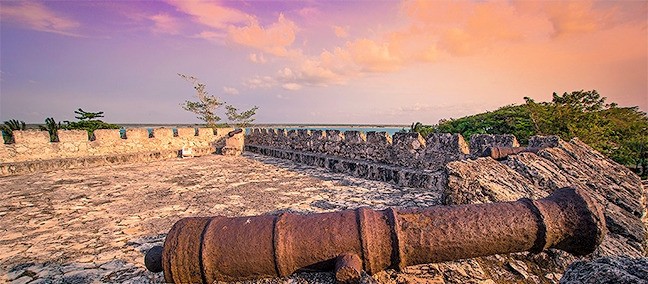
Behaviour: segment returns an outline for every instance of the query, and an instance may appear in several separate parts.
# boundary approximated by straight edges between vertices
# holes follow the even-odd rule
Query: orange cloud
[[[171,16],[167,14],[159,14],[148,17],[152,22],[153,20],[154,25],[152,29],[154,33],[178,34],[180,29],[179,24],[176,19]]]
[[[335,25],[333,26],[334,34],[339,38],[347,38],[349,35],[349,31],[350,27],[348,26],[343,26],[345,27]]]
[[[232,42],[257,49],[276,56],[288,56],[289,52],[288,48],[295,40],[297,27],[295,23],[285,18],[283,14],[280,14],[277,22],[267,27],[262,27],[256,20],[252,21],[249,25],[241,27],[231,26],[228,29],[228,39]]]
[[[523,39],[523,34],[534,21],[523,17],[518,13],[514,7],[504,2],[448,2],[426,1],[416,1],[405,3],[404,9],[412,21],[412,31],[417,31],[409,35],[415,38],[428,35],[437,35],[436,41],[427,41],[431,47],[439,47],[454,55],[469,55],[488,47],[493,44],[504,41],[518,41]]]
[[[250,22],[254,17],[239,10],[222,6],[217,3],[200,1],[182,0],[169,0],[168,3],[176,7],[180,11],[194,17],[197,22],[210,27],[218,29],[226,29],[229,25]]]
[[[401,66],[403,62],[402,58],[392,50],[387,42],[378,42],[367,39],[360,39],[353,42],[348,42],[346,47],[351,56],[352,60],[359,66],[362,71],[373,72],[386,72],[398,70]]]
[[[79,37],[80,35],[72,32],[81,25],[76,21],[57,14],[49,9],[45,5],[35,2],[3,2],[0,11],[0,18],[3,21],[13,22],[34,30],[59,34],[69,36]]]
[[[608,26],[614,14],[614,10],[594,10],[592,1],[569,1],[565,3],[550,3],[544,8],[549,20],[552,24],[554,31],[553,35],[557,37],[596,31]]]
[[[253,53],[249,55],[249,60],[254,63],[256,63],[263,64],[267,62],[267,61],[264,56],[263,53],[258,54],[254,53]]]
[[[229,43],[250,47],[268,54],[284,57],[298,52],[289,49],[295,40],[298,29],[297,25],[293,22],[289,20],[281,13],[276,22],[268,26],[262,26],[254,15],[251,15],[237,9],[226,7],[217,2],[213,2],[178,0],[169,0],[168,3],[174,6],[180,11],[192,16],[195,21],[212,29],[199,33],[196,37],[222,43],[224,39]],[[266,59],[249,57],[252,62],[262,63]],[[223,33],[227,34],[223,38]]]
[[[303,87],[299,84],[295,83],[286,83],[282,85],[282,89],[283,88],[287,90],[294,91],[299,90]]]
[[[249,79],[243,84],[246,86],[250,89],[266,89],[271,88],[277,85],[277,81],[273,78],[269,76],[256,76],[254,77]]]
[[[618,13],[618,4],[612,2],[597,6],[590,3],[556,2],[505,2],[431,1],[423,0],[406,2],[402,6],[405,24],[393,30],[375,34],[370,38],[350,39],[344,44],[311,56],[296,53],[289,56],[293,64],[281,70],[273,77],[274,85],[286,87],[307,86],[327,86],[333,84],[342,84],[370,73],[381,73],[394,72],[412,64],[433,62],[456,56],[482,56],[488,51],[488,58],[503,58],[496,51],[516,53],[530,46],[550,46],[559,50],[565,50],[557,38],[588,33],[599,33],[614,26],[628,21]],[[256,24],[254,40],[262,42],[268,31]],[[287,41],[273,49],[275,54],[284,54],[293,41]],[[331,26],[338,37],[348,36],[348,27]],[[246,45],[261,49],[261,44],[246,43]],[[541,52],[528,55],[544,58]],[[638,20],[643,24],[645,34],[645,17]],[[641,12],[636,12],[635,18],[641,18]],[[483,60],[484,56],[474,59]],[[648,5],[643,5],[645,11]]]

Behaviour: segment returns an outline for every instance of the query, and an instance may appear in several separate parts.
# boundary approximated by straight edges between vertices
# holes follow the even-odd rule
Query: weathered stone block
[[[198,128],[198,136],[204,139],[213,139],[214,135],[214,129],[210,128]]]
[[[196,136],[196,129],[194,128],[177,128],[178,137],[187,138],[188,138]]]
[[[258,145],[267,145],[266,142],[268,134],[267,135],[267,130],[262,128],[256,128],[251,130],[249,137],[246,137],[246,139],[245,143],[253,144]]]
[[[366,136],[363,132],[357,131],[346,131],[344,134],[344,141],[347,143],[354,144],[365,143],[366,141]]]
[[[323,152],[324,150],[324,146],[327,140],[325,131],[319,130],[314,130],[312,131],[311,131],[309,139],[309,143],[308,143],[310,151],[317,152]]]
[[[392,139],[390,135],[386,132],[378,132],[370,131],[372,132],[367,132],[366,136],[366,140],[369,144],[378,145],[391,145],[392,143]]]
[[[390,156],[390,152],[392,145],[392,138],[388,133],[384,132],[368,132],[366,136],[367,140],[365,154],[366,152],[366,159],[373,161],[384,163],[388,163]]]
[[[468,157],[470,150],[468,145],[461,134],[440,133],[432,133],[427,138],[426,143],[426,147],[423,159],[426,164],[426,168],[435,170],[439,169],[449,162],[466,159]]]
[[[409,150],[417,150],[426,147],[426,142],[424,138],[418,133],[395,133],[393,139],[393,145],[397,146],[402,147]]]
[[[15,130],[13,132],[15,144],[30,145],[39,145],[46,144],[50,142],[50,137],[48,131],[30,131],[32,130],[23,131]]]
[[[343,134],[338,130],[326,130],[326,136],[328,141],[337,142],[343,141],[344,139],[344,134]]]
[[[244,134],[242,133],[237,133],[239,134],[235,134],[232,136],[227,138],[225,142],[225,147],[223,147],[222,152],[223,155],[232,156],[236,156],[240,155],[243,151],[244,147]]]
[[[309,138],[311,134],[311,131],[307,129],[297,129],[298,137],[303,138]]]
[[[321,130],[313,130],[311,133],[311,135],[312,139],[317,140],[325,140],[326,138],[326,132],[325,132]]]
[[[94,133],[95,141],[104,142],[117,141],[121,140],[120,130],[118,129],[98,129],[94,131]]]
[[[519,147],[519,144],[515,136],[510,134],[504,135],[482,134],[476,134],[471,136],[470,143],[470,154],[473,156],[484,156],[484,151],[490,147]]]
[[[130,129],[126,129],[126,138],[130,141],[147,141],[149,138],[149,134],[147,129],[145,128],[128,128]]]
[[[441,155],[466,155],[470,153],[469,147],[462,135],[458,134],[442,133],[431,133],[427,138],[426,142],[427,152],[432,153],[437,153]]]
[[[88,142],[89,140],[87,131],[83,130],[58,130],[57,135],[58,133],[59,142],[63,143],[64,142]]]
[[[167,128],[156,128],[158,129],[154,129],[153,134],[154,137],[160,139],[172,139],[173,137],[173,129]]]

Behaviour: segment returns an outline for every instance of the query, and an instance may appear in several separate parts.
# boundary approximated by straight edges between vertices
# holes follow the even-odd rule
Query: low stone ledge
[[[0,163],[0,176],[7,176],[27,174],[37,172],[51,171],[56,170],[99,166],[104,165],[143,162],[148,162],[168,159],[180,157],[179,150],[171,149],[173,150],[165,150],[109,155],[54,159],[4,163]],[[194,148],[192,150],[195,156],[209,155],[214,153],[214,149],[210,147]]]
[[[358,160],[348,159],[315,153],[280,149],[255,145],[246,145],[245,150],[250,152],[283,159],[291,160],[298,163],[325,168],[332,171],[372,180],[376,180],[409,187],[418,188],[433,188],[438,189],[442,188],[446,181],[446,176],[444,171],[432,171],[400,167]]]

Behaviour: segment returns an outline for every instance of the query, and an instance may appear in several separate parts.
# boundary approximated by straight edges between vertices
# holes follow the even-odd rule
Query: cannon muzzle
[[[286,276],[298,271],[335,271],[337,281],[352,282],[359,279],[362,269],[371,274],[390,268],[401,269],[410,265],[440,262],[498,254],[528,251],[537,253],[549,248],[555,248],[577,255],[589,254],[597,248],[606,233],[604,216],[601,209],[589,195],[579,189],[565,188],[556,190],[546,198],[536,200],[524,199],[512,202],[450,206],[439,206],[417,209],[397,209],[373,210],[365,208],[335,212],[301,215],[289,213],[248,217],[202,217],[184,218],[175,223],[166,238],[163,249],[152,249],[146,256],[146,265],[152,272],[163,270],[166,282],[185,283],[211,283],[215,281],[234,281],[257,278]]]

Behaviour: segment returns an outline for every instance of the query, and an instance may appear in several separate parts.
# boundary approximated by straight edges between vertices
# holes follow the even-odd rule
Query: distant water
[[[295,125],[279,126],[259,125],[248,128],[246,132],[247,132],[252,128],[267,128],[291,130],[307,129],[310,130],[339,130],[340,132],[351,131],[358,131],[366,133],[371,131],[378,132],[386,132],[393,136],[396,132],[401,131],[404,127],[407,131],[410,127],[405,127],[388,126],[384,127],[378,126],[321,126]],[[124,136],[127,128],[147,128],[150,135],[155,128],[171,128],[175,132],[177,128],[186,127],[201,127],[200,125],[182,124],[122,124],[122,128],[119,133]]]
[[[338,130],[342,133],[346,131],[358,131],[366,133],[371,131],[378,132],[386,132],[392,136],[397,132],[402,130],[402,127],[300,127],[296,128],[295,127],[291,128],[282,128],[288,130],[292,130],[307,129],[312,131],[315,130]]]

